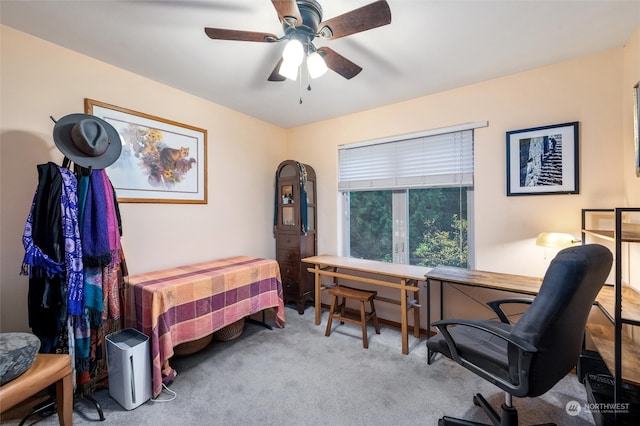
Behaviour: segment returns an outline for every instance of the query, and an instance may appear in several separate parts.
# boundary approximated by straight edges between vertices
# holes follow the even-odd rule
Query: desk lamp
[[[560,249],[568,247],[577,243],[581,241],[576,239],[570,234],[565,233],[549,232],[542,232],[537,236],[536,241],[536,245],[544,247],[555,248]]]

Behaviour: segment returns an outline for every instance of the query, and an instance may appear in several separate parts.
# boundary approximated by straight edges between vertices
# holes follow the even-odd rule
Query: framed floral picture
[[[118,131],[122,144],[122,152],[117,161],[106,169],[108,175],[116,192],[118,201],[126,203],[184,203],[207,204],[207,130],[89,99],[85,99],[85,113],[94,115],[110,123]]]
[[[573,194],[579,193],[579,158],[578,151],[579,147],[578,122],[565,123],[506,132],[507,164],[507,196],[520,195]]]

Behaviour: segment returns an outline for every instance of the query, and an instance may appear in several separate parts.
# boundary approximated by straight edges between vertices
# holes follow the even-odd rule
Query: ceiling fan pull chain
[[[307,83],[307,91],[311,91],[311,87],[310,82],[311,78],[308,64],[308,60],[309,56],[312,52],[311,45],[312,47],[312,39],[311,37],[307,37],[307,57],[306,55],[307,60],[305,64]]]

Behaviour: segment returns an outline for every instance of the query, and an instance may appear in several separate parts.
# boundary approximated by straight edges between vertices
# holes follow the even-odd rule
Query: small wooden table
[[[419,291],[418,282],[425,281],[425,275],[430,268],[411,265],[390,263],[370,260],[328,255],[320,255],[302,259],[304,263],[314,264],[313,268],[307,270],[315,274],[315,324],[320,325],[321,303],[321,292],[323,288],[320,277],[324,275],[335,278],[340,278],[386,287],[398,289],[400,293],[399,301],[382,297],[376,297],[376,300],[401,305],[402,353],[406,355],[409,351],[408,346],[408,311],[413,308],[414,318],[413,331],[416,338],[420,337]],[[366,277],[366,273],[380,276],[386,280]],[[411,294],[412,298],[407,297]]]
[[[53,384],[56,386],[56,402],[59,425],[69,426],[73,424],[72,418],[73,402],[73,388],[71,356],[67,354],[37,354],[35,361],[25,373],[0,387],[0,411],[6,411],[35,394]]]

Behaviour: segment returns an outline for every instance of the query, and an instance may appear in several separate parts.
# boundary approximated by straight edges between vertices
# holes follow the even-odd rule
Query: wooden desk
[[[443,319],[443,284],[453,284],[485,288],[535,296],[538,292],[542,282],[541,278],[464,269],[460,268],[439,266],[426,273],[427,293],[427,332],[431,327],[430,304],[430,286],[434,283],[440,283],[440,319]],[[586,330],[611,373],[615,372],[614,351],[614,326],[593,321],[588,321]],[[622,376],[625,381],[636,384],[640,384],[640,345],[634,341],[628,332],[624,332],[622,347]],[[640,293],[624,285],[623,289],[623,310],[626,324],[640,325]],[[612,323],[613,320],[614,296],[614,288],[606,284],[601,290],[596,299],[595,304]],[[428,363],[431,363],[431,354],[428,350]]]
[[[427,331],[429,334],[431,327],[431,296],[430,291],[431,285],[435,282],[440,283],[440,319],[443,319],[444,306],[443,299],[443,284],[453,284],[484,288],[512,292],[527,295],[537,295],[542,282],[542,278],[491,272],[444,266],[439,266],[426,273],[427,307]],[[431,363],[431,352],[428,348],[427,358],[428,365]]]
[[[321,303],[321,276],[329,276],[335,279],[340,278],[380,286],[398,289],[400,293],[399,301],[376,296],[376,300],[401,305],[402,354],[408,354],[408,311],[413,308],[414,316],[414,334],[415,338],[420,338],[420,325],[418,288],[418,282],[425,281],[425,275],[430,268],[411,265],[399,264],[330,255],[321,255],[302,259],[303,262],[315,265],[314,268],[308,268],[309,271],[315,274],[315,324],[320,325]],[[362,274],[373,274],[388,279],[386,280],[370,278]],[[412,294],[412,298],[408,300],[408,294]]]
[[[614,286],[604,286],[596,299],[596,305],[611,323],[593,322],[587,322],[586,329],[600,355],[613,375],[616,370],[615,358],[614,319],[613,315],[615,295]],[[640,386],[640,344],[634,340],[628,329],[622,328],[621,333],[621,375],[624,381]],[[634,326],[640,326],[640,293],[627,286],[622,286],[622,302],[623,324],[630,324]]]

